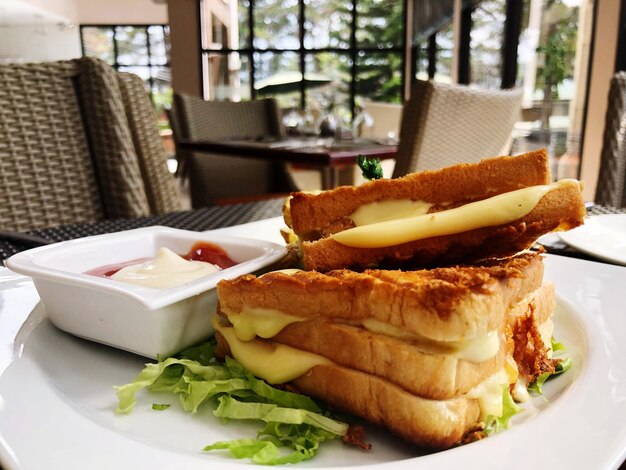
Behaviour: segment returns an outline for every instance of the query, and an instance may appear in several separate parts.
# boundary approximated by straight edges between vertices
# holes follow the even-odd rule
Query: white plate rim
[[[585,224],[569,231],[556,233],[560,240],[572,247],[599,260],[610,262],[626,266],[626,251],[620,253],[610,252],[610,248],[603,246],[598,246],[593,239],[593,231],[609,221],[610,224],[617,220],[626,222],[626,214],[602,214],[591,217],[586,220]]]

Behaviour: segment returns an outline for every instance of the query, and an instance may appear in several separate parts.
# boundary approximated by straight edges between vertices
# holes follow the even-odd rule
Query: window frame
[[[358,12],[357,7],[359,0],[349,0],[352,9],[351,14],[349,47],[345,48],[335,47],[305,47],[305,34],[306,10],[304,0],[298,0],[298,30],[299,48],[260,48],[254,46],[254,13],[254,1],[251,0],[247,8],[248,38],[249,47],[239,48],[222,47],[218,49],[204,47],[201,33],[199,39],[199,48],[204,68],[210,55],[219,55],[226,57],[232,53],[237,53],[246,57],[248,61],[250,96],[253,100],[257,98],[257,92],[255,88],[255,72],[254,53],[272,53],[276,54],[293,53],[299,55],[299,71],[303,79],[300,83],[299,93],[301,109],[306,109],[306,88],[304,80],[306,69],[306,62],[307,56],[322,53],[333,53],[347,55],[351,63],[350,71],[349,96],[350,113],[353,118],[356,113],[356,99],[359,53],[389,53],[401,55],[402,61],[400,69],[401,81],[399,95],[401,101],[405,98],[404,93],[406,77],[405,69],[407,62],[407,5],[409,0],[402,1],[402,32],[400,44],[389,47],[357,47],[356,35],[358,22]],[[198,3],[200,19],[204,11],[203,0]],[[202,84],[202,93],[206,97],[205,83],[203,79]]]
[[[145,68],[149,71],[148,75],[149,93],[152,100],[154,84],[154,78],[151,72],[151,68],[156,66],[168,68],[171,76],[171,67],[169,50],[170,46],[167,38],[169,37],[169,24],[155,23],[153,24],[81,24],[79,27],[79,32],[82,56],[86,56],[85,43],[83,30],[89,28],[107,29],[113,31],[113,63],[109,64],[117,71],[126,67]],[[118,34],[118,28],[131,28],[144,29],[146,37],[147,64],[136,64],[128,65],[119,63],[119,52],[117,36]],[[166,64],[152,62],[151,46],[149,30],[152,27],[161,27],[166,44]]]

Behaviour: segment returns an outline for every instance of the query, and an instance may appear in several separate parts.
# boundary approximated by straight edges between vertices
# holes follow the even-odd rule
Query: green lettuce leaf
[[[311,458],[316,454],[320,444],[327,440],[333,439],[337,437],[334,433],[327,432],[319,428],[305,424],[287,424],[270,422],[259,433],[257,439],[242,439],[225,442],[217,442],[204,448],[205,451],[220,450],[228,450],[237,458],[248,458],[257,464],[269,465],[294,464]],[[294,449],[290,452],[280,452],[281,448]]]
[[[553,337],[551,339],[551,345],[553,353],[555,354],[559,352],[566,352],[566,349],[564,345]]]
[[[228,372],[223,366],[204,366],[197,362],[184,359],[169,358],[162,362],[147,365],[131,383],[120,386],[114,386],[118,399],[118,407],[115,413],[129,413],[136,403],[135,394],[140,390],[147,387],[152,391],[165,391],[175,393],[180,393],[188,389],[188,384],[185,380],[185,373],[195,377],[200,377],[206,380],[217,380],[229,378]]]
[[[560,362],[556,365],[554,373],[546,372],[539,375],[534,382],[533,382],[528,386],[528,390],[539,394],[543,394],[543,386],[548,379],[555,377],[565,372],[571,368],[572,362],[570,358],[566,356],[560,357],[559,356]],[[561,355],[566,352],[565,346],[560,342],[551,337],[551,345],[554,356]]]
[[[227,357],[225,364],[218,364],[213,355],[215,345],[210,343],[185,350],[176,357],[166,358],[155,364],[148,364],[131,383],[114,387],[118,398],[117,413],[129,413],[136,404],[135,394],[144,388],[152,392],[166,392],[178,395],[183,409],[194,414],[202,404],[214,398],[218,405],[213,414],[223,419],[244,419],[265,422],[265,427],[259,431],[257,439],[240,439],[229,442],[219,442],[206,447],[206,451],[223,449],[228,450],[237,458],[249,458],[254,462],[269,465],[296,463],[314,456],[322,442],[344,435],[348,428],[346,424],[322,414],[320,407],[308,397],[278,389],[255,377],[236,361]],[[152,404],[155,410],[166,409],[169,405]]]
[[[222,418],[235,419],[255,419],[267,422],[290,424],[308,424],[327,431],[341,437],[346,434],[348,427],[346,424],[313,412],[307,410],[281,407],[275,404],[265,403],[253,403],[241,402],[227,395],[223,395],[219,397],[219,407],[214,411],[215,416]]]
[[[524,409],[516,404],[511,395],[509,390],[509,386],[505,385],[503,388],[502,401],[503,399],[503,408],[501,417],[490,416],[486,419],[485,432],[488,435],[499,431],[503,429],[507,429],[511,418],[523,410]]]
[[[158,411],[160,411],[168,409],[171,405],[169,404],[158,404],[154,403],[153,405],[152,403],[152,409]]]
[[[297,408],[311,411],[316,413],[321,411],[319,407],[313,400],[306,396],[277,389],[271,386],[264,381],[255,377],[236,361],[226,356],[226,366],[232,375],[247,380],[252,391],[260,397],[266,398],[269,402],[291,408]]]
[[[532,391],[539,394],[543,394],[543,386],[547,380],[551,378],[559,375],[565,372],[570,369],[572,365],[572,361],[569,357],[565,357],[557,364],[554,373],[546,372],[539,375],[535,381],[528,386],[528,390]]]

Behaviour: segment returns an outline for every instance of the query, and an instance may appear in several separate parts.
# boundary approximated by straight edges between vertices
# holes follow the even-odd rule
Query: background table
[[[359,155],[384,159],[396,158],[398,146],[369,139],[339,140],[320,138],[303,138],[287,138],[283,140],[263,140],[259,141],[243,140],[229,140],[219,141],[215,140],[196,141],[182,140],[179,144],[181,149],[199,152],[217,153],[221,155],[281,162],[296,164],[319,169],[322,173],[322,189],[332,189],[338,185],[338,170],[342,167],[356,164],[356,160]]]

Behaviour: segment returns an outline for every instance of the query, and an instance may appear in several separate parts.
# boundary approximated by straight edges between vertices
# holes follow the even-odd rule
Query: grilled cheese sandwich
[[[392,180],[377,180],[358,187],[342,187],[317,194],[294,193],[285,212],[285,220],[298,238],[305,269],[323,271],[345,268],[363,269],[371,266],[417,268],[478,261],[486,258],[510,256],[530,247],[539,236],[555,230],[566,230],[582,224],[586,213],[581,193],[581,183],[575,180],[567,180],[551,183],[547,156],[543,150],[514,157],[500,157],[487,159],[475,164],[463,164],[438,170],[416,173]]]

